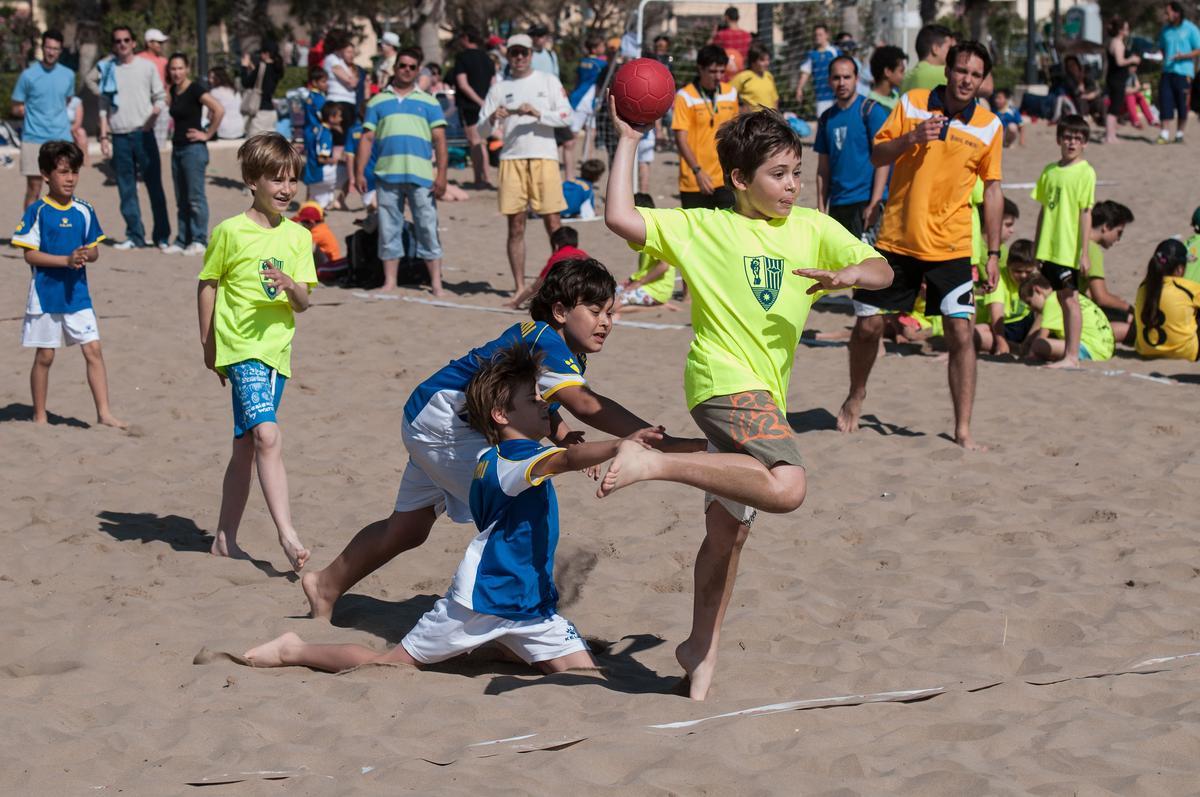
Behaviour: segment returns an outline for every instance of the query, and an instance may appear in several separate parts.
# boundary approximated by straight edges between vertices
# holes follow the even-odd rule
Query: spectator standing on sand
[[[497,71],[490,57],[482,48],[483,41],[478,31],[470,26],[459,31],[458,40],[461,49],[456,58],[450,74],[450,82],[455,91],[455,102],[468,144],[473,171],[473,188],[491,188],[488,170],[488,164],[483,138],[478,130],[480,111]]]
[[[168,85],[167,74],[167,64],[168,60],[165,53],[165,46],[169,37],[157,28],[148,28],[143,35],[145,49],[137,53],[138,57],[146,59],[155,65],[164,87]],[[154,131],[157,144],[160,150],[166,146],[170,125],[170,118],[168,114],[159,114]]]
[[[837,48],[830,44],[828,28],[824,23],[813,26],[814,48],[807,53],[801,65],[795,95],[796,103],[802,103],[805,88],[809,81],[813,83],[815,109],[815,117],[819,118],[834,102],[834,95],[829,83],[829,67],[835,57],[839,55]]]
[[[223,108],[224,112],[218,130],[218,138],[223,139],[241,139],[245,133],[245,121],[240,111],[241,95],[235,88],[228,72],[224,68],[218,67],[209,71],[208,79],[211,94]]]
[[[134,38],[131,28],[120,24],[111,31],[113,55],[100,61],[88,75],[87,85],[100,100],[99,137],[102,155],[112,160],[120,199],[120,210],[126,224],[126,239],[115,246],[119,249],[141,248],[147,246],[141,217],[137,187],[138,176],[144,181],[149,197],[153,219],[152,244],[164,249],[169,245],[170,227],[167,206],[161,178],[161,163],[154,131],[159,115],[166,112],[166,92],[156,67],[152,62],[134,55]]]
[[[1164,8],[1165,24],[1159,36],[1158,45],[1163,55],[1163,63],[1159,89],[1161,132],[1156,143],[1163,144],[1171,141],[1168,127],[1170,120],[1177,116],[1177,122],[1174,141],[1182,144],[1189,111],[1189,98],[1192,81],[1195,75],[1195,61],[1200,55],[1200,29],[1185,17],[1183,5],[1177,0],[1168,0]]]
[[[42,144],[51,141],[72,141],[71,125],[65,113],[67,104],[75,94],[75,72],[59,63],[63,47],[63,34],[56,30],[47,30],[42,36],[42,59],[32,64],[21,73],[13,90],[11,112],[13,117],[23,119],[20,159],[21,174],[26,177],[26,189],[23,207],[28,207],[40,198],[43,184],[38,158]]]
[[[253,58],[248,52],[242,55],[240,78],[243,92],[252,91],[260,87],[260,99],[257,107],[245,114],[245,136],[250,137],[262,133],[275,131],[277,116],[273,102],[273,98],[276,88],[284,73],[284,67],[278,49],[278,45],[272,40],[265,40],[259,52]]]
[[[190,79],[188,57],[182,53],[174,53],[168,61],[170,116],[174,123],[172,142],[171,168],[177,209],[177,235],[175,243],[163,250],[164,254],[203,255],[208,241],[208,223],[209,213],[205,187],[205,174],[209,159],[207,142],[216,137],[225,111],[202,82]],[[205,110],[210,118],[206,127],[203,120]]]

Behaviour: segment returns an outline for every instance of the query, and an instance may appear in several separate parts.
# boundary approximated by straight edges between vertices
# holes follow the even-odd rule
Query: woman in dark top
[[[241,81],[243,92],[252,91],[255,87],[258,77],[259,67],[263,66],[263,76],[261,86],[261,98],[257,112],[252,116],[246,115],[246,137],[261,133],[274,131],[277,117],[273,101],[276,88],[284,73],[284,68],[276,42],[266,39],[256,57],[252,57],[247,53],[243,54],[241,64]]]
[[[1118,140],[1116,135],[1118,116],[1122,108],[1126,107],[1126,86],[1130,71],[1127,67],[1140,63],[1140,56],[1127,54],[1126,45],[1130,31],[1129,23],[1120,16],[1114,15],[1108,23],[1108,31],[1110,38],[1107,49],[1106,82],[1106,91],[1109,98],[1109,104],[1106,116],[1106,143],[1114,143]]]
[[[164,253],[199,255],[204,253],[208,237],[208,207],[205,190],[205,172],[209,159],[206,142],[216,137],[225,110],[203,83],[190,79],[188,57],[181,52],[170,56],[167,67],[169,110],[173,125],[171,168],[177,207],[177,237],[175,243],[165,249]],[[206,108],[209,115],[209,127],[204,129],[201,116]]]

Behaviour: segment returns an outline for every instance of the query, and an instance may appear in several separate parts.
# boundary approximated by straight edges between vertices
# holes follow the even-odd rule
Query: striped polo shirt
[[[377,181],[392,185],[408,183],[428,187],[433,183],[433,160],[432,129],[446,125],[442,110],[437,100],[427,92],[414,88],[408,95],[399,98],[391,89],[381,91],[367,104],[363,128],[374,133],[372,156],[378,155],[374,173]]]
[[[1000,180],[1003,138],[1001,125],[994,113],[972,102],[943,129],[941,139],[909,148],[895,161],[890,181],[890,193],[876,247],[925,261],[938,262],[970,257],[972,253],[971,193],[977,177],[985,182]],[[933,115],[945,115],[945,85],[932,89],[913,89],[902,96],[874,140],[876,145],[899,138]]]

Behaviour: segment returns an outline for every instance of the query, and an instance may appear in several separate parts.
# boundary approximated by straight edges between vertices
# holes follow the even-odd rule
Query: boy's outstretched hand
[[[638,430],[622,439],[637,443],[647,449],[653,448],[655,444],[663,440],[665,431],[665,427],[661,426],[656,426]]]
[[[816,284],[809,287],[807,294],[811,295],[823,291],[835,291],[855,287],[857,275],[854,266],[849,268],[833,271],[814,269],[793,269],[793,274],[815,280]]]

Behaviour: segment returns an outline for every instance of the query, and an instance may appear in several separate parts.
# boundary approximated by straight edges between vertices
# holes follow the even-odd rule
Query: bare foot
[[[246,651],[243,655],[254,667],[279,667],[284,666],[283,657],[283,650],[288,647],[303,645],[304,641],[296,634],[292,632],[287,632],[273,640]]]
[[[632,441],[622,441],[619,445],[617,454],[605,474],[596,494],[598,498],[603,498],[619,489],[649,478],[655,458],[662,454],[654,449],[647,449]]]
[[[40,416],[35,416],[31,421],[36,425],[47,426],[49,423],[48,419],[48,415],[44,414]]]
[[[123,430],[128,428],[129,424],[126,422],[120,420],[111,415],[98,416],[98,422],[99,424]]]
[[[399,287],[395,285],[387,286],[389,285],[384,285],[374,289],[367,292],[370,293],[391,293],[395,292]]]
[[[240,559],[244,559],[249,557],[237,544],[235,539],[229,536],[223,531],[218,531],[214,538],[214,541],[210,550],[211,555]]]
[[[1064,359],[1048,364],[1045,366],[1050,369],[1058,369],[1081,370],[1080,364],[1077,358],[1068,359],[1064,357]]]
[[[686,641],[676,648],[676,659],[687,674],[680,685],[681,689],[686,687],[688,697],[697,701],[702,701],[706,698],[715,673],[716,660],[715,651],[707,657],[694,654]]]
[[[969,434],[957,434],[954,442],[965,450],[979,452],[983,453],[989,450],[986,445],[976,443]]]
[[[449,295],[448,292],[443,289],[437,290],[431,290],[431,295],[436,298],[445,298]]]
[[[328,595],[321,589],[321,571],[305,573],[301,578],[301,586],[310,604],[310,616],[315,619],[321,619],[330,620],[338,595]]]
[[[287,536],[280,534],[280,543],[294,571],[299,572],[304,566],[309,559],[310,553],[294,534]]]
[[[856,397],[850,394],[844,402],[838,414],[836,424],[838,431],[845,433],[855,432],[858,429],[863,399],[863,397]]]

